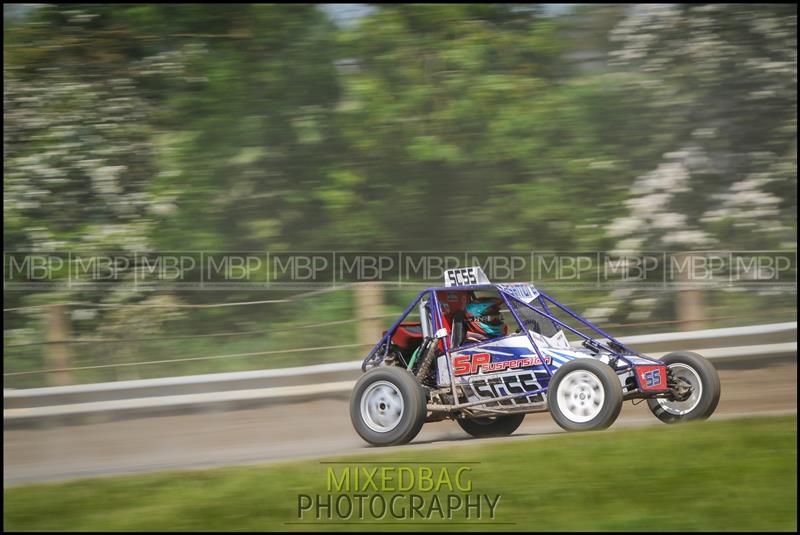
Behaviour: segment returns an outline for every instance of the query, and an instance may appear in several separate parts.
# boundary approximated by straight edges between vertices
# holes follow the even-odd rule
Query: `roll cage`
[[[398,328],[415,307],[420,306],[421,327],[424,337],[430,337],[444,328],[451,335],[443,317],[441,303],[438,296],[441,292],[466,291],[497,291],[520,329],[517,333],[506,336],[515,336],[519,333],[525,333],[550,378],[554,372],[547,363],[535,339],[516,309],[519,305],[525,307],[551,322],[556,329],[564,329],[583,339],[583,346],[597,353],[606,351],[614,361],[623,363],[621,367],[617,364],[616,371],[620,373],[630,370],[634,365],[628,357],[634,357],[655,363],[660,362],[639,353],[623,344],[612,336],[555,299],[529,284],[522,283],[508,284],[491,284],[484,284],[432,287],[421,291],[380,339],[365,358],[362,365],[363,372],[370,364],[376,365],[388,355],[393,337]],[[572,327],[556,317],[551,310],[551,306],[566,314],[586,327],[601,338],[591,336]],[[440,346],[444,353],[448,355],[457,347],[452,347],[452,336],[446,336],[441,339]],[[459,345],[457,349],[468,348],[482,343]],[[447,361],[448,371],[452,375],[449,357]]]

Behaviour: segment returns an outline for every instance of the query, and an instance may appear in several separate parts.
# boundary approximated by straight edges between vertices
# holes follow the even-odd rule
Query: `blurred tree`
[[[28,12],[28,17],[8,26],[4,44],[4,239],[7,250],[114,255],[152,250],[158,231],[156,218],[165,203],[151,188],[158,171],[155,120],[156,100],[142,87],[139,62],[147,56],[142,37],[114,20],[114,10],[105,6],[47,5]],[[83,300],[110,304],[146,298],[143,292],[121,291],[120,285],[108,284],[105,290],[84,290],[64,287],[59,293],[46,290],[40,301]],[[39,292],[10,292],[4,301],[10,306],[39,302]],[[41,309],[23,311],[22,320],[42,320]],[[119,271],[122,281],[133,279],[133,265]],[[93,327],[102,323],[103,311],[85,324]],[[153,323],[169,309],[165,307],[148,316]],[[10,325],[17,325],[21,316],[9,314]],[[54,277],[66,277],[69,270],[65,268]],[[130,324],[120,321],[116,327],[125,330]]]
[[[337,73],[333,62],[335,51],[333,25],[314,5],[256,5],[234,5],[213,12],[204,6],[177,5],[137,7],[133,20],[152,31],[152,20],[160,20],[158,42],[171,44],[168,50],[180,56],[181,70],[170,77],[155,69],[153,84],[165,84],[158,122],[164,134],[158,138],[161,172],[153,182],[153,189],[169,199],[173,208],[160,221],[159,247],[220,250],[279,250],[303,244],[302,236],[316,230],[318,222],[312,209],[313,190],[321,185],[332,159],[337,156],[329,119],[339,94]]]
[[[745,250],[796,249],[797,195],[797,89],[796,4],[734,4],[686,5],[636,5],[611,34],[620,47],[613,54],[616,66],[646,74],[628,87],[631,92],[642,91],[652,95],[650,107],[659,118],[648,131],[667,140],[667,151],[634,181],[626,205],[629,212],[616,218],[608,227],[608,234],[617,240],[617,248],[628,250]],[[678,316],[702,318],[703,299],[694,290],[669,297],[677,299]],[[635,307],[625,306],[630,314],[639,314]]]
[[[332,25],[315,6],[233,5],[223,8],[195,5],[49,5],[32,10],[27,19],[5,26],[4,138],[5,240],[8,250],[85,250],[99,252],[146,250],[276,250],[299,244],[299,236],[316,225],[309,200],[335,150],[327,148],[332,138],[327,119],[338,97]],[[107,303],[142,299],[144,295],[109,286],[109,291],[66,292],[62,297]],[[218,295],[193,293],[186,298],[218,300]],[[91,323],[99,326],[109,314],[101,313]],[[233,292],[225,296],[235,300],[240,296]],[[15,292],[15,298],[32,298]]]
[[[598,245],[607,213],[621,201],[632,173],[628,162],[654,149],[635,147],[645,123],[644,99],[620,92],[620,80],[606,72],[565,79],[561,28],[534,6],[475,5],[382,6],[342,36],[344,52],[338,64],[344,80],[344,93],[337,116],[348,155],[317,192],[322,212],[327,214],[334,235],[326,238],[348,247],[368,243],[390,248],[457,250],[461,249],[546,248],[562,250]]]
[[[129,54],[124,32],[112,32],[101,15],[75,7],[47,6],[30,14],[38,23],[19,24],[11,27],[5,38],[4,55],[4,191],[7,199],[4,207],[5,239],[10,248],[31,248],[55,250],[61,247],[100,242],[106,247],[141,247],[147,233],[145,214],[153,199],[146,193],[156,169],[149,102],[143,97],[129,63],[121,59]]]
[[[538,5],[375,5],[358,21],[338,30],[316,5],[49,4],[4,19],[4,237],[7,249],[242,250],[362,249],[446,250],[659,248],[793,248],[796,221],[796,7],[783,5],[576,6],[569,15],[550,16]],[[123,300],[124,295],[98,293],[86,299]],[[219,294],[193,293],[191,299],[219,300]],[[649,302],[645,306],[663,315],[665,309]],[[10,303],[29,296],[11,292]],[[605,53],[616,48],[612,66]]]
[[[5,250],[123,252],[149,249],[155,228],[151,215],[159,201],[150,191],[151,180],[157,171],[156,150],[153,141],[152,104],[139,88],[130,59],[142,54],[132,46],[129,32],[117,30],[102,12],[77,6],[46,6],[30,11],[26,17],[6,26],[4,49],[4,237]],[[20,300],[36,301],[38,292],[8,292],[6,306],[20,305]],[[120,296],[100,292],[83,297],[115,301]],[[80,297],[82,293],[70,290],[60,297]],[[50,293],[46,299],[51,302],[60,298]]]
[[[66,133],[86,146],[72,146],[58,153],[83,166],[89,161],[127,173],[119,182],[129,189],[144,187],[157,202],[151,214],[160,231],[149,234],[155,248],[265,249],[277,242],[291,243],[295,228],[306,226],[304,201],[324,173],[317,170],[334,152],[325,148],[330,137],[327,116],[338,96],[330,23],[315,6],[231,5],[222,10],[196,5],[167,5],[91,6],[54,4],[38,9],[33,23],[20,25],[7,43],[7,72],[18,79],[6,85],[6,101],[17,111],[8,115],[11,156],[5,170],[17,171],[16,177],[31,176],[17,158],[57,146],[48,138],[38,145],[29,142],[32,134],[21,121],[25,112],[39,130],[48,131],[57,119],[44,124],[43,98],[53,103],[51,109],[65,119],[109,132],[106,121],[126,130],[127,157],[139,160],[125,165],[92,157],[91,151],[114,152],[107,139],[74,129]],[[62,212],[58,217],[51,211],[53,199],[42,200],[40,212],[30,216],[44,222],[55,216],[81,227],[91,219],[86,212],[110,209],[106,197],[88,195],[89,173],[83,172],[63,186],[81,191],[82,213]],[[38,86],[42,94],[59,82],[66,88],[51,94],[24,95]],[[51,233],[65,230],[48,224]],[[12,176],[12,187],[20,182]]]
[[[637,6],[612,34],[621,47],[613,53],[619,66],[648,73],[632,90],[641,88],[654,94],[650,104],[662,119],[650,127],[671,138],[671,145],[652,169],[635,180],[627,205],[630,213],[615,220],[608,229],[611,235],[621,239],[619,247],[633,250],[643,247],[675,249],[712,248],[749,249],[796,248],[796,149],[797,91],[796,4],[677,5]]]
[[[574,28],[542,15],[539,6],[497,5],[378,6],[355,27],[337,34],[322,12],[311,6],[234,5],[221,11],[190,5],[70,6],[52,5],[38,10],[35,24],[22,25],[11,38],[10,68],[45,88],[53,76],[99,85],[126,80],[125,90],[137,99],[133,107],[138,115],[123,122],[147,150],[128,151],[139,163],[105,165],[127,174],[122,183],[141,194],[136,221],[158,230],[141,229],[136,243],[162,249],[263,249],[355,247],[419,249],[498,248],[592,248],[603,240],[602,223],[625,194],[628,181],[659,151],[658,143],[637,143],[647,122],[645,97],[623,94],[618,76],[600,71],[572,76],[563,55],[575,49]],[[583,24],[605,26],[621,12],[583,8]],[[84,194],[80,210],[109,210],[106,197]],[[67,151],[74,161],[99,161],[87,153],[97,149],[97,139],[86,137],[94,146]],[[32,217],[53,233],[61,227],[49,224],[48,200]],[[63,213],[83,237],[88,219],[81,213]],[[70,118],[88,125],[98,122],[65,101],[60,110],[74,108]],[[15,177],[28,176],[13,151],[7,167]],[[88,111],[107,113],[97,102],[85,102]],[[68,185],[86,192],[86,179]],[[25,143],[24,151],[39,150]]]

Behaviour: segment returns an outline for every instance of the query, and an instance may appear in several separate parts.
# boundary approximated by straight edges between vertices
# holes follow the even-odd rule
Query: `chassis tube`
[[[442,341],[446,358],[447,372],[449,376],[452,395],[453,395],[453,401],[455,404],[458,400],[455,379],[451,367],[451,356],[450,337],[446,336]],[[436,330],[444,328],[439,302],[435,290],[430,290],[430,294],[429,301],[433,302],[434,320]],[[438,362],[437,364],[437,378],[438,376]]]
[[[633,354],[641,356],[638,353],[632,350],[598,327],[582,317],[564,305],[556,301],[545,293],[540,291],[540,296],[565,312],[588,327],[609,340],[619,344],[619,346]]]
[[[545,298],[543,298],[541,294],[536,298],[543,310],[548,314],[552,315],[552,314],[548,306],[547,307],[547,302]],[[556,323],[551,319],[551,322],[554,328],[558,328]]]
[[[507,296],[506,293],[501,291],[500,294],[509,310],[530,342],[550,378],[553,374],[549,366],[546,362],[544,357],[530,334],[529,330],[514,309]]]
[[[508,296],[540,315],[544,316],[585,340],[590,340],[591,338],[585,335],[549,314],[512,296]],[[616,357],[622,359],[629,367],[634,364],[622,354],[614,350],[609,347],[605,346],[606,349]]]
[[[363,360],[362,367],[362,371],[366,371],[364,369],[365,364],[384,343],[391,338],[398,326],[406,317],[409,314],[413,307],[417,305],[423,296],[428,290],[423,290],[405,310],[386,332]]]
[[[428,404],[428,410],[444,411],[457,410],[464,408],[507,400],[525,396],[529,396],[544,393],[549,389],[545,387],[536,390],[499,397],[488,400],[480,400],[471,402],[467,402],[459,404],[455,404],[451,406],[447,405],[436,405]]]

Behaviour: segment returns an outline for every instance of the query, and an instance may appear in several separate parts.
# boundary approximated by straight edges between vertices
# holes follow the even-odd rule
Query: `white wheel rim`
[[[559,383],[556,393],[556,402],[561,413],[571,421],[578,423],[584,423],[596,418],[604,406],[605,392],[600,380],[594,373],[584,370],[577,370],[567,374]]]
[[[657,398],[658,404],[668,413],[679,416],[685,415],[695,409],[700,401],[703,391],[703,386],[699,375],[691,366],[681,363],[675,363],[668,366],[673,375],[676,379],[680,378],[690,383],[692,387],[692,392],[689,398],[683,401],[672,400],[665,398]]]
[[[391,432],[399,423],[404,413],[404,404],[402,396],[398,388],[388,381],[379,381],[370,385],[364,392],[361,398],[360,408],[362,420],[371,430],[382,433]]]

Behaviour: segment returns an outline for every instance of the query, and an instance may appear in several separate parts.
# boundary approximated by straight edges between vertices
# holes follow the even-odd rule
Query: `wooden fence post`
[[[71,367],[72,363],[70,346],[67,342],[70,338],[70,327],[65,305],[52,305],[48,309],[46,336],[45,353],[45,368],[50,369],[62,369]],[[52,386],[63,386],[73,384],[71,371],[59,371],[47,374],[47,381]]]
[[[381,319],[375,317],[382,313],[383,297],[380,285],[371,283],[359,283],[354,286],[355,305],[356,309],[355,313],[357,320],[357,339],[359,344],[376,344],[382,332],[382,323]],[[367,349],[365,345],[364,352]]]

